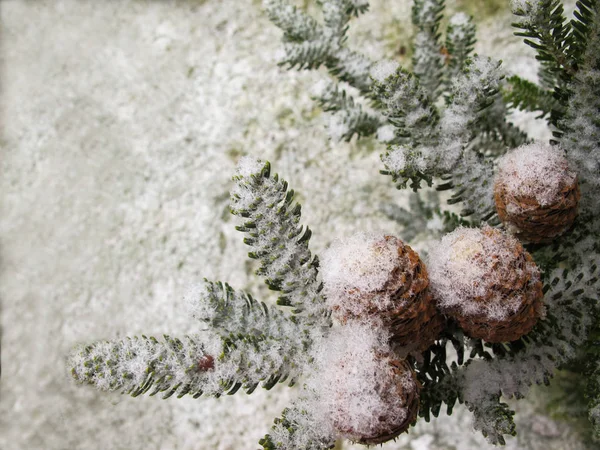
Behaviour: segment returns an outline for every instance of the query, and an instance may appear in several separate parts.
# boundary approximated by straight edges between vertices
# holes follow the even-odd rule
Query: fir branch
[[[298,43],[315,40],[319,34],[319,26],[317,22],[307,14],[300,11],[294,6],[283,0],[264,0],[264,6],[270,20],[276,25],[284,31],[284,42],[294,42]]]
[[[600,14],[600,3],[596,0],[578,0],[576,3],[576,8],[574,12],[575,19],[572,19],[570,23],[571,27],[571,33],[569,37],[570,44],[568,49],[570,57],[574,66],[578,68],[585,64],[586,59],[585,56],[588,45],[588,39],[593,38],[594,30],[597,26],[598,17]]]
[[[102,341],[78,349],[70,356],[69,365],[73,377],[77,382],[94,385],[101,390],[113,391],[117,390],[135,397],[150,392],[151,396],[162,393],[165,399],[177,393],[178,398],[188,394],[196,398],[204,394],[218,397],[223,394],[233,394],[242,388],[249,394],[262,382],[266,389],[291,377],[292,384],[299,375],[299,368],[288,357],[293,345],[291,340],[274,339],[263,335],[241,335],[227,338],[214,334],[206,333],[186,336],[182,340],[165,335],[162,341],[145,336],[113,341]]]
[[[541,63],[539,76],[543,87],[553,91],[553,96],[562,107],[566,106],[569,96],[569,85],[577,71],[576,61],[571,57],[569,49],[572,43],[572,24],[566,21],[563,5],[560,0],[540,0],[536,2],[524,1],[514,1],[513,13],[522,19],[512,24],[518,29],[523,30],[515,32],[516,36],[525,37],[524,42],[536,50],[536,57]],[[563,116],[561,109],[552,109],[550,116],[550,123],[556,127]]]
[[[332,52],[331,48],[332,42],[325,40],[317,40],[313,41],[306,41],[298,43],[287,43],[284,45],[286,57],[279,62],[279,65],[287,65],[289,69],[297,68],[299,70],[307,69],[305,70],[317,69],[323,65],[327,66],[332,65],[330,56]]]
[[[600,170],[600,28],[600,14],[596,14],[593,21],[589,26],[589,36],[583,62],[572,86],[573,95],[569,98],[565,119],[558,124],[565,131],[560,141],[567,153],[567,157],[578,173],[583,196],[582,209],[596,215],[600,203],[595,193],[600,185],[600,178],[598,174]],[[596,5],[599,10],[600,6]]]
[[[265,277],[265,281],[270,289],[281,292],[277,304],[293,307],[295,313],[306,312],[306,317],[326,326],[330,324],[329,313],[321,293],[321,286],[317,279],[318,259],[312,257],[308,244],[311,234],[310,229],[300,226],[301,208],[299,204],[293,202],[294,192],[287,190],[287,183],[276,175],[271,176],[269,163],[245,157],[240,163],[237,173],[234,177],[235,186],[231,193],[231,210],[233,214],[244,218],[244,223],[236,228],[246,234],[245,243],[251,247],[250,257],[260,261],[260,267],[256,273]]]
[[[477,223],[482,222],[489,222],[495,213],[495,205],[493,197],[493,184],[494,174],[492,162],[480,156],[469,152],[455,169],[450,177],[453,193],[451,197],[448,201],[449,204],[463,203],[463,208],[460,212],[461,216],[469,216],[471,222]]]
[[[476,27],[471,17],[463,13],[458,13],[451,17],[447,28],[445,48],[448,54],[447,58],[448,62],[447,66],[446,75],[447,85],[456,76],[462,72],[473,51],[476,40]]]
[[[292,407],[284,409],[280,418],[276,418],[270,433],[265,435],[259,442],[264,450],[286,450],[291,449],[314,450],[325,450],[334,448],[335,440],[333,436],[323,436],[317,433],[317,429],[312,422],[314,420],[307,412],[297,405],[293,405]]]
[[[504,435],[517,436],[516,427],[513,416],[515,412],[511,410],[507,404],[500,401],[500,394],[488,397],[484,402],[475,404],[467,403],[466,406],[474,415],[474,429],[479,430],[486,439],[493,445],[506,445]]]
[[[382,120],[373,114],[366,111],[363,108],[345,89],[341,88],[336,83],[329,83],[325,88],[320,90],[313,98],[317,101],[324,111],[335,113],[330,124],[330,136],[335,139],[349,141],[355,134],[359,137],[369,136],[374,134],[383,124]]]
[[[467,181],[480,179],[484,183],[484,179],[460,162],[466,147],[476,134],[478,118],[485,114],[484,110],[493,104],[497,95],[501,78],[500,64],[486,58],[477,57],[468,62],[463,73],[455,79],[447,99],[447,107],[441,117],[415,78],[401,69],[381,82],[374,82],[373,94],[385,107],[389,122],[397,127],[396,136],[410,139],[410,143],[390,146],[382,158],[385,168],[381,173],[390,175],[399,188],[406,187],[409,180],[413,189],[418,189],[422,180],[431,185],[433,177],[440,177],[447,174],[456,173],[456,183],[462,187]],[[457,164],[462,164],[462,171],[456,172]],[[474,208],[479,205],[467,205],[467,208]],[[466,192],[466,187],[459,194]]]
[[[321,25],[308,15],[300,12],[286,0],[265,0],[264,5],[270,20],[283,30],[286,56],[280,63],[290,68],[307,69],[316,69],[322,66],[326,66],[330,73],[341,81],[347,82],[364,93],[368,93],[371,85],[369,74],[372,63],[367,57],[345,47],[345,36],[350,18],[368,10],[368,3],[363,0],[321,0],[325,24]]]
[[[372,88],[372,95],[383,108],[389,122],[396,127],[396,135],[416,145],[427,140],[431,135],[439,121],[439,114],[426,92],[421,86],[419,80],[406,70],[400,68],[394,73],[381,81],[374,81]]]
[[[335,34],[343,38],[347,30],[347,25],[351,18],[367,11],[369,6],[367,1],[363,0],[318,0],[322,8],[325,26]]]
[[[419,78],[420,83],[433,101],[439,96],[443,80],[443,68],[445,63],[445,59],[440,41],[439,25],[443,17],[444,6],[444,0],[415,0],[413,4],[412,13],[412,19],[413,23],[417,28],[418,32],[414,40],[413,69],[414,74]]]
[[[307,348],[310,344],[310,338],[307,330],[302,329],[294,316],[289,317],[277,308],[269,307],[264,303],[257,301],[250,295],[242,291],[236,291],[226,283],[205,281],[194,287],[186,296],[186,301],[190,312],[193,317],[208,325],[209,329],[225,337],[245,335],[271,338],[277,340],[282,340],[292,336],[298,340],[297,348]],[[292,357],[292,352],[287,356]]]
[[[545,118],[550,116],[552,110],[557,110],[562,113],[563,108],[552,95],[552,92],[543,89],[536,84],[522,78],[517,75],[514,75],[507,79],[507,83],[503,91],[503,96],[506,103],[510,107],[532,112],[537,112],[540,114],[535,118]]]

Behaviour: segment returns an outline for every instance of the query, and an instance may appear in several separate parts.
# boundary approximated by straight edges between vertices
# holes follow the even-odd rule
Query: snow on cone
[[[327,302],[335,317],[343,323],[351,319],[380,323],[390,331],[392,341],[407,351],[425,351],[434,341],[444,327],[444,318],[437,311],[429,289],[429,281],[426,267],[417,254],[400,240],[392,236],[359,233],[347,239],[335,241],[322,258],[321,270]]]
[[[421,386],[410,363],[399,358],[392,350],[387,331],[373,327],[369,324],[358,321],[350,321],[341,327],[337,327],[327,341],[327,346],[315,353],[317,379],[309,379],[308,384],[315,390],[317,401],[312,405],[317,422],[330,426],[335,436],[366,445],[374,445],[386,442],[406,431],[417,419]],[[311,409],[310,403],[306,408]]]
[[[376,355],[377,371],[370,374],[371,378],[369,381],[374,383],[375,391],[382,407],[380,413],[369,420],[368,424],[355,421],[352,410],[357,393],[347,389],[348,385],[338,385],[336,389],[337,410],[335,414],[334,427],[341,436],[363,445],[376,445],[392,440],[407,430],[416,420],[419,408],[419,401],[420,385],[410,364],[404,360],[396,359],[388,355]],[[342,361],[340,370],[349,370],[355,362]]]
[[[534,243],[549,242],[570,228],[576,218],[580,193],[576,174],[569,169],[567,161],[559,147],[546,144],[535,143],[521,146],[500,159],[494,189],[494,197],[498,214],[507,229],[524,241]]]
[[[529,332],[543,314],[543,294],[540,273],[531,256],[513,236],[489,227],[480,229],[460,228],[444,236],[438,246],[431,252],[429,265],[432,291],[440,309],[457,321],[466,334],[474,338],[480,338],[490,342],[507,342],[516,340]]]

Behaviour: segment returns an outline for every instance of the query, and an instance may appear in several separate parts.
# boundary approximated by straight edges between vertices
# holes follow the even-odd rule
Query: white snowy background
[[[78,343],[137,334],[180,336],[195,329],[182,304],[183,292],[202,277],[229,282],[234,288],[245,288],[266,301],[272,296],[252,274],[253,267],[227,208],[230,179],[240,155],[250,154],[272,161],[273,169],[290,182],[303,206],[303,222],[313,228],[312,250],[319,254],[334,238],[377,229],[400,235],[399,227],[377,211],[381,202],[406,203],[406,193],[395,190],[389,178],[378,175],[381,145],[370,139],[344,144],[329,141],[324,128],[327,118],[310,99],[310,88],[326,75],[322,72],[289,72],[276,66],[282,33],[266,19],[258,0],[120,1],[5,0],[1,2],[1,66],[0,285],[2,332],[2,378],[0,382],[0,448],[8,450],[35,449],[257,449],[257,442],[296,391],[285,386],[218,399],[135,398],[98,392],[72,383],[65,365],[66,354]],[[350,42],[374,59],[394,57],[411,33],[409,0],[374,0],[370,12],[353,24]],[[470,414],[459,407],[453,415],[419,425],[384,448],[415,450],[489,448],[481,436],[470,431]],[[520,437],[509,441],[507,449],[584,449],[573,429],[545,415],[534,397],[517,405]],[[479,17],[479,52],[503,59],[507,67],[529,78],[536,77],[531,53],[512,35],[508,7],[494,17]],[[537,136],[547,136],[547,131],[527,115],[519,119]]]

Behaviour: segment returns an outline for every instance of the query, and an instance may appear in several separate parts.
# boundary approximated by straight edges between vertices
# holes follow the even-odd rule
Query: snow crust
[[[561,147],[539,142],[524,145],[504,155],[498,162],[498,171],[495,183],[504,187],[509,196],[520,198],[533,198],[542,206],[552,205],[560,199],[560,192],[566,186],[572,185],[576,178],[576,173],[570,170],[563,151]]]

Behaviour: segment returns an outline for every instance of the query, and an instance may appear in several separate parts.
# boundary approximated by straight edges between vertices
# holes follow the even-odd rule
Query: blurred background
[[[218,399],[134,398],[100,392],[73,384],[65,366],[66,355],[78,343],[142,334],[179,336],[195,331],[196,324],[187,315],[181,299],[186,290],[204,277],[225,281],[268,302],[274,298],[252,274],[254,270],[228,209],[228,193],[237,160],[246,153],[272,162],[273,170],[289,181],[303,207],[303,222],[313,228],[312,249],[318,255],[333,239],[360,231],[382,230],[402,237],[402,229],[380,211],[385,204],[406,205],[409,192],[395,190],[389,178],[378,175],[383,145],[370,138],[343,144],[329,140],[325,128],[327,117],[310,99],[311,88],[327,73],[287,71],[277,66],[281,32],[265,17],[259,0],[100,1],[68,0],[5,0],[1,1],[0,270],[2,377],[0,384],[0,448],[8,450],[51,449],[252,449],[297,391],[284,386]],[[577,399],[570,398],[569,374],[562,374],[553,389],[535,389],[529,399],[516,403],[519,436],[508,441],[508,449],[586,449],[586,430]],[[535,80],[537,68],[531,52],[512,33],[508,0],[447,0],[448,9],[473,14],[479,26],[477,52],[504,60],[507,70]],[[372,0],[370,11],[351,25],[350,44],[373,59],[386,58],[410,61],[410,0]],[[416,450],[490,448],[483,437],[471,431],[470,414],[459,407],[451,417],[443,415],[429,424],[423,422],[384,448]],[[549,130],[530,115],[514,117],[533,137],[546,138]],[[416,238],[410,246],[425,250],[428,243]],[[314,0],[295,2],[313,10]],[[343,449],[361,448],[344,443]]]

